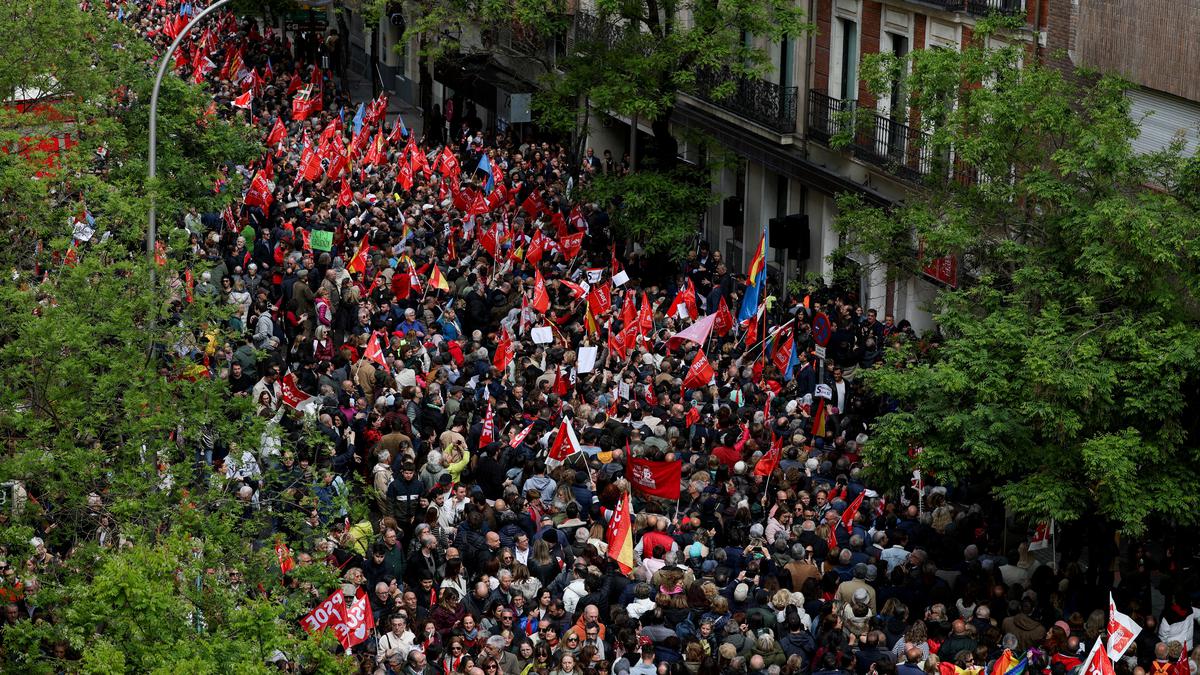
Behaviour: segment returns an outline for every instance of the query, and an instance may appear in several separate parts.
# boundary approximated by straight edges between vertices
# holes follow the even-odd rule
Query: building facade
[[[1109,0],[800,0],[816,29],[812,34],[759,43],[773,66],[763,78],[738,80],[734,96],[719,101],[707,95],[704,81],[693,94],[680,94],[673,121],[683,160],[712,168],[712,189],[722,197],[704,216],[702,236],[737,268],[744,268],[766,225],[776,218],[769,240],[768,268],[777,283],[814,278],[831,281],[834,275],[833,253],[839,249],[837,195],[854,192],[870,203],[886,207],[910,196],[934,165],[921,141],[923,133],[899,86],[883,97],[874,97],[858,74],[865,55],[882,52],[903,56],[917,49],[959,49],[971,40],[977,20],[996,12],[1022,18],[1024,27],[993,39],[1023,45],[1030,57],[1066,69],[1082,65],[1129,78],[1131,107],[1143,130],[1136,147],[1150,152],[1180,139],[1192,153],[1200,142],[1200,34],[1200,0],[1148,0],[1134,4]],[[477,67],[451,73],[419,65],[416,43],[394,49],[403,31],[403,16],[385,16],[371,32],[359,22],[350,28],[353,60],[362,71],[381,73],[381,81],[410,103],[419,105],[422,87],[438,109],[467,92],[488,128],[528,122],[527,100],[541,73],[572,45],[575,32],[597,30],[586,3],[570,2],[573,26],[566,36],[532,44],[509,32],[454,36],[492,55]],[[852,254],[836,263],[847,267],[839,277],[858,279],[846,288],[866,306],[911,322],[918,331],[932,327],[930,304],[939,288],[960,283],[956,259],[940,259],[916,276],[893,278],[871,260]],[[617,160],[652,137],[648,121],[634,120],[593,110],[587,144],[598,156],[608,149]],[[851,111],[858,122],[849,147],[834,148],[831,141]],[[1157,40],[1168,31],[1181,39]]]

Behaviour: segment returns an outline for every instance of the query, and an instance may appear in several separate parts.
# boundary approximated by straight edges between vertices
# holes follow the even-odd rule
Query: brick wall
[[[880,41],[882,14],[882,7],[880,3],[874,0],[863,0],[860,27],[860,67],[863,55],[879,53]],[[859,83],[859,108],[873,108],[877,100],[869,90],[866,82],[860,76]]]
[[[1078,63],[1103,71],[1119,74],[1138,84],[1191,100],[1200,100],[1200,0],[1080,0],[1075,25],[1075,45]],[[1065,21],[1070,25],[1071,0],[1052,0],[1051,24],[1066,13]],[[1069,45],[1070,35],[1068,31],[1066,36],[1057,35],[1063,49]]]

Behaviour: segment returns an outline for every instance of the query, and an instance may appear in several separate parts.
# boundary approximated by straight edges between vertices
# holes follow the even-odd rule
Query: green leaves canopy
[[[976,44],[963,51],[927,50],[912,54],[906,86],[923,121],[941,169],[920,191],[891,211],[872,208],[851,197],[841,200],[838,226],[855,248],[899,276],[914,274],[933,257],[956,253],[969,277],[958,291],[941,291],[933,308],[941,333],[923,355],[911,345],[891,351],[888,364],[865,376],[873,389],[897,404],[873,432],[867,457],[876,476],[900,482],[917,466],[950,483],[966,479],[987,485],[1019,516],[1070,521],[1096,513],[1130,533],[1141,532],[1150,518],[1193,524],[1200,514],[1200,497],[1188,487],[1197,480],[1200,364],[1200,254],[1196,158],[1170,151],[1141,157],[1130,149],[1137,132],[1120,80],[1082,72],[1070,77],[1032,63],[1021,66],[1021,50],[981,48],[992,27],[985,23]],[[900,70],[885,57],[864,64],[874,85],[884,84]]]

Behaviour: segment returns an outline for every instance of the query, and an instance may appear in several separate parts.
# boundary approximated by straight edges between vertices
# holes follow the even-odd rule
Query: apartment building
[[[694,94],[680,94],[673,120],[683,160],[713,168],[712,189],[722,197],[704,217],[702,236],[736,266],[744,267],[767,224],[773,222],[767,267],[778,284],[815,275],[829,281],[834,272],[831,254],[838,248],[836,196],[849,192],[884,207],[909,197],[934,165],[900,87],[875,98],[858,75],[864,55],[885,51],[902,56],[913,50],[936,48],[958,49],[971,40],[977,20],[997,11],[1024,19],[1024,27],[996,39],[1024,44],[1031,57],[1064,68],[1086,66],[1128,77],[1132,110],[1143,125],[1138,147],[1149,152],[1181,138],[1194,152],[1200,120],[1200,0],[1144,0],[1136,4],[1109,0],[800,0],[817,31],[758,46],[768,52],[772,69],[762,78],[738,80],[734,96],[716,101],[703,82]],[[416,105],[421,85],[442,110],[446,102],[469,91],[487,125],[527,121],[525,105],[541,70],[572,45],[576,34],[601,29],[587,10],[572,2],[573,29],[559,39],[530,44],[509,31],[467,37],[492,55],[453,73],[436,67],[421,73],[415,49],[372,51],[371,38],[386,46],[398,41],[403,20],[384,17],[374,34],[352,33],[351,43],[362,55],[379,54],[389,87]],[[918,330],[932,326],[928,306],[938,289],[962,282],[955,257],[936,260],[917,276],[893,280],[872,261],[853,255],[839,262],[862,304],[912,322]],[[648,121],[628,119],[597,110],[591,114],[588,143],[598,155],[609,149],[616,158],[652,140]],[[850,147],[834,148],[830,143],[851,110],[858,122]]]

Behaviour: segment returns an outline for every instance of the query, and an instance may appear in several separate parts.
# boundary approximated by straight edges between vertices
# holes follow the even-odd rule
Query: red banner
[[[634,489],[646,495],[670,499],[679,499],[681,492],[682,461],[661,462],[629,457],[627,468],[627,477]]]
[[[307,614],[301,620],[301,624],[304,630],[309,633],[314,633],[327,628],[343,625],[345,621],[346,609],[344,597],[340,587],[325,600]]]

